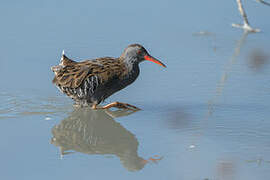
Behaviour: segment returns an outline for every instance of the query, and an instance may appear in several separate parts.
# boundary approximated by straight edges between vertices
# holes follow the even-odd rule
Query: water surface
[[[262,30],[262,33],[252,34],[243,33],[240,29],[233,29],[230,24],[242,22],[234,1],[213,2],[209,0],[202,2],[164,1],[138,1],[134,2],[122,1],[14,1],[3,2],[0,8],[1,27],[0,32],[0,82],[0,135],[1,179],[117,179],[240,179],[269,179],[270,157],[270,123],[269,119],[270,113],[270,65],[269,40],[270,25],[264,20],[270,16],[269,7],[253,2],[244,2],[251,25]],[[67,97],[61,94],[51,82],[53,75],[49,68],[59,62],[63,48],[69,57],[78,60],[103,56],[118,56],[129,43],[141,43],[154,56],[166,64],[166,69],[149,62],[141,63],[141,75],[132,85],[108,98],[105,103],[116,101],[126,102],[139,107],[143,110],[133,113],[122,111],[93,111],[87,108],[79,109],[72,106],[73,102]]]

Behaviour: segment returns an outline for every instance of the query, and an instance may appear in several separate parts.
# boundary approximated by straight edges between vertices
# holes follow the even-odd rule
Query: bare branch
[[[268,6],[270,6],[270,3],[263,0],[256,0],[256,2],[258,2]]]
[[[243,18],[244,22],[243,21],[243,25],[239,24],[232,24],[233,27],[241,28],[248,32],[260,32],[260,30],[258,29],[253,29],[249,24],[247,16],[243,7],[242,2],[241,0],[236,0],[236,1],[238,5],[238,9],[240,13]]]
[[[237,2],[239,11],[242,16],[244,20],[244,24],[249,24],[247,17],[247,16],[243,7],[241,0],[236,0]]]

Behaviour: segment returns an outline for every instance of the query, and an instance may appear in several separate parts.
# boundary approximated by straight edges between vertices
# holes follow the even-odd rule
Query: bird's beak
[[[145,55],[144,58],[146,60],[151,61],[164,67],[165,67],[167,66],[160,61],[153,57],[149,55]]]

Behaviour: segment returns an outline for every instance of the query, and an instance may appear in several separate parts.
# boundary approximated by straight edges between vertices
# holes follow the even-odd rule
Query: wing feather
[[[53,82],[54,83],[59,86],[63,87],[74,88],[78,88],[84,81],[85,80],[90,80],[94,78],[98,83],[93,84],[93,85],[98,86],[108,82],[109,79],[120,75],[122,71],[123,67],[121,65],[116,59],[107,57],[105,58],[101,58],[93,60],[89,60],[81,62],[77,62],[73,61],[65,66],[61,68],[57,68],[58,71],[53,71],[55,72],[55,76]]]

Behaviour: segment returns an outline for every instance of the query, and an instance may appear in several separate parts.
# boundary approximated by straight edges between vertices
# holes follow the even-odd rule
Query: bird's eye
[[[141,52],[141,50],[139,50],[138,49],[137,54],[140,54]]]

